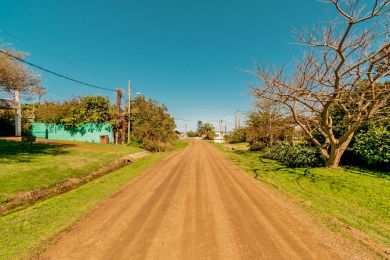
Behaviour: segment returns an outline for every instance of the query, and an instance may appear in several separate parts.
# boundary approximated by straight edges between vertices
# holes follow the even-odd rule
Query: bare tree
[[[46,95],[49,92],[44,88],[46,87],[40,86],[35,86],[37,87],[32,87],[31,90],[31,94],[32,94],[38,97],[38,104],[42,103],[41,102],[42,96]]]
[[[312,142],[319,148],[327,166],[337,168],[342,155],[347,148],[356,130],[365,123],[378,117],[390,98],[390,85],[388,81],[390,71],[389,14],[390,0],[361,1],[357,0],[323,0],[334,7],[337,18],[331,19],[321,27],[314,27],[312,31],[307,30],[295,31],[299,43],[308,49],[302,61],[297,64],[293,73],[287,76],[285,67],[275,69],[258,66],[255,73],[259,81],[258,85],[252,87],[254,95],[259,98],[267,99],[285,106],[291,113],[295,121],[303,130]],[[333,109],[341,109],[344,121],[342,134],[336,136],[334,129],[337,123],[334,117]]]
[[[17,52],[5,49],[0,47],[0,86],[4,90],[10,92],[15,90],[24,91],[28,91],[32,88],[38,86],[40,80],[38,76],[30,71],[26,66],[17,61],[12,57],[17,57],[23,59],[26,55],[25,53]]]
[[[292,136],[293,130],[291,126],[291,122],[285,118],[283,109],[277,104],[269,100],[261,100],[256,103],[255,109],[248,114],[247,127],[247,135],[250,144],[255,146],[260,144],[268,147],[274,145],[275,141],[280,140],[285,137],[289,135],[290,132]]]

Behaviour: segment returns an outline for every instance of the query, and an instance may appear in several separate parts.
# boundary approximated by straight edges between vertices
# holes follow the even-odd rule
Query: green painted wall
[[[100,143],[100,135],[108,135],[110,144],[114,139],[113,128],[108,124],[97,124],[89,123],[77,128],[73,129],[67,129],[62,125],[56,124],[34,123],[32,125],[32,134],[39,138],[47,138],[51,140],[59,140],[80,141]]]

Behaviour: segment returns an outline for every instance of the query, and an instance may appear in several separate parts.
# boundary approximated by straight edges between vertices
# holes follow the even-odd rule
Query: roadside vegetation
[[[313,213],[333,229],[354,238],[387,259],[390,253],[390,90],[389,72],[390,45],[386,37],[386,30],[389,26],[387,16],[389,12],[389,1],[375,1],[371,4],[364,4],[360,1],[353,0],[325,1],[334,7],[334,12],[329,16],[329,20],[311,29],[295,30],[297,41],[305,51],[304,56],[296,63],[294,68],[266,66],[258,64],[253,72],[257,80],[251,87],[255,103],[253,110],[248,115],[245,127],[236,129],[224,138],[229,144],[217,146],[230,158],[256,178],[282,191]],[[247,150],[242,146],[245,141],[248,145]]]
[[[42,97],[49,92],[41,84],[40,76],[32,71],[21,62],[26,54],[15,51],[0,43],[0,90],[10,96],[20,96],[23,103],[21,107],[22,121],[22,136],[32,136],[32,123],[43,123],[49,125],[59,125],[70,132],[76,132],[86,124],[93,124],[98,127],[104,124],[110,125],[114,133],[114,144],[121,144],[131,143],[152,152],[173,149],[173,143],[177,138],[175,131],[176,126],[174,119],[169,113],[167,107],[157,101],[140,96],[135,97],[130,101],[131,105],[130,114],[127,108],[129,104],[122,105],[123,90],[116,89],[117,99],[115,104],[111,104],[107,96],[92,95],[86,96],[77,96],[60,102],[48,100],[42,101]],[[15,136],[15,102],[11,100],[2,102],[0,109],[0,136]],[[129,124],[131,131],[131,135],[127,137]]]
[[[335,169],[322,167],[318,168],[294,168],[288,167],[274,160],[264,158],[263,152],[255,151],[250,151],[247,143],[225,145],[213,144],[228,157],[254,177],[279,190],[310,212],[334,231],[359,242],[383,256],[388,256],[388,249],[390,245],[390,222],[388,217],[390,213],[390,174],[383,172],[352,167]]]
[[[268,113],[269,119],[265,126],[274,129],[266,131],[270,134],[266,141],[270,146],[279,132],[280,123],[291,126],[296,132],[300,131],[306,142],[317,148],[324,163],[327,167],[337,168],[352,142],[359,143],[355,135],[369,124],[375,124],[389,118],[390,92],[390,47],[387,30],[390,26],[388,17],[389,9],[389,1],[385,0],[371,2],[367,4],[357,0],[324,1],[333,6],[333,12],[328,16],[328,20],[310,29],[295,30],[296,42],[302,46],[304,54],[296,63],[294,68],[283,66],[278,68],[258,64],[253,72],[256,77],[257,82],[251,85],[252,92],[262,113]],[[370,154],[357,147],[359,155],[366,155]],[[370,163],[374,160],[366,160]]]
[[[0,259],[26,259],[37,255],[44,246],[48,244],[53,236],[63,230],[69,227],[99,203],[119,189],[124,184],[156,163],[171,154],[170,152],[160,152],[135,160],[135,162],[127,166],[86,184],[78,188],[71,191],[38,203],[30,207],[0,218]],[[183,141],[174,144],[178,150],[185,148],[188,143]]]

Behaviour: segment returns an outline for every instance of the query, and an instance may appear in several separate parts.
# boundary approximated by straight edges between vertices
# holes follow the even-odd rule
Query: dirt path
[[[43,254],[42,258],[57,259],[234,259],[321,259],[339,258],[330,249],[318,240],[316,235],[303,223],[280,206],[259,183],[226,160],[212,145],[201,141],[194,141],[185,150],[170,157],[129,183],[118,193],[103,203],[70,230],[60,235],[56,243]]]

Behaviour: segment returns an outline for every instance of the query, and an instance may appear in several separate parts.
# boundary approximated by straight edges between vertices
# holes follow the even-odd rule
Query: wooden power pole
[[[117,95],[116,98],[116,118],[115,135],[115,144],[119,144],[120,129],[122,128],[123,120],[121,113],[121,101],[123,94],[123,93],[122,89],[119,88],[115,90]],[[122,141],[123,139],[125,137],[122,137]]]
[[[128,84],[128,136],[127,141],[129,145],[130,143],[131,126],[131,119],[130,121],[131,117],[131,82],[129,79]]]
[[[17,90],[15,90],[15,99],[16,105],[15,122],[15,136],[21,136],[22,132],[21,134],[21,104],[20,100],[19,91]]]

